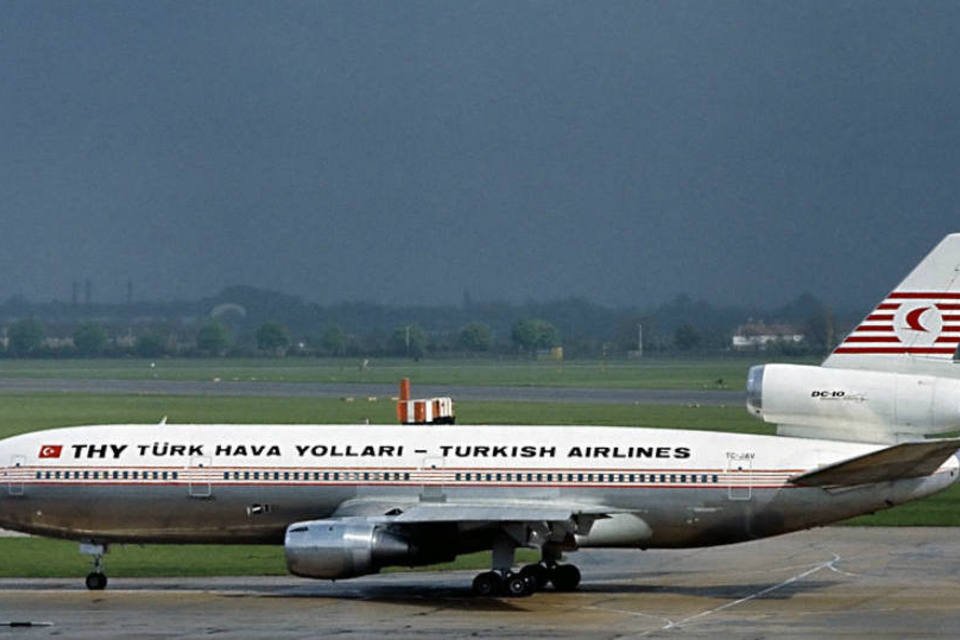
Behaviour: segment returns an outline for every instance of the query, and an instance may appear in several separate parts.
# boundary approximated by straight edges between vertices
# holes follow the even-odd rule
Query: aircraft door
[[[728,500],[745,501],[752,499],[752,471],[754,459],[754,453],[742,453],[728,452],[726,474],[728,485]]]
[[[212,498],[212,488],[208,469],[211,459],[206,456],[192,456],[190,462],[190,466],[188,470],[188,490],[190,498]]]
[[[419,469],[424,482],[421,488],[420,500],[424,502],[443,502],[446,498],[442,484],[442,480],[444,472],[445,460],[443,457],[423,457]]]
[[[24,494],[23,471],[26,461],[25,456],[19,455],[12,455],[10,464],[5,470],[7,489],[9,495],[14,496],[21,496]]]

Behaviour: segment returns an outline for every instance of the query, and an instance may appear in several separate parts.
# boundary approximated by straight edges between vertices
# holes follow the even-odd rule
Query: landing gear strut
[[[96,591],[105,589],[107,585],[108,580],[104,570],[103,561],[103,557],[108,551],[107,545],[90,543],[80,543],[80,553],[93,556],[93,571],[86,576],[85,584],[88,589]]]

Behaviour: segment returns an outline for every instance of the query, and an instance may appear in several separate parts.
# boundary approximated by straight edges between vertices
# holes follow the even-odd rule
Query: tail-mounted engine
[[[750,368],[747,382],[747,410],[767,422],[778,424],[781,435],[878,442],[892,442],[960,429],[960,380],[949,378],[909,374],[782,364],[769,364]]]

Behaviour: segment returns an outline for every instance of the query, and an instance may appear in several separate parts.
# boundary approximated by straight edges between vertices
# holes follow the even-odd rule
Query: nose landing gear
[[[105,574],[97,570],[95,570],[87,575],[85,581],[86,587],[90,590],[102,590],[106,587],[108,580]]]
[[[86,587],[90,590],[97,591],[105,589],[108,583],[108,579],[105,573],[103,563],[103,556],[108,552],[108,548],[106,544],[84,543],[80,543],[80,553],[92,556],[93,560],[93,571],[86,576],[85,583]]]

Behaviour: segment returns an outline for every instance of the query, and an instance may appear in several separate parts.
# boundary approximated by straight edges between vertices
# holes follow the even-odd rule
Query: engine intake
[[[294,575],[313,578],[337,579],[376,573],[385,566],[411,560],[416,556],[416,551],[407,540],[389,531],[384,525],[372,524],[362,519],[355,521],[346,519],[308,521],[291,524],[285,533],[285,553],[288,570]]]

